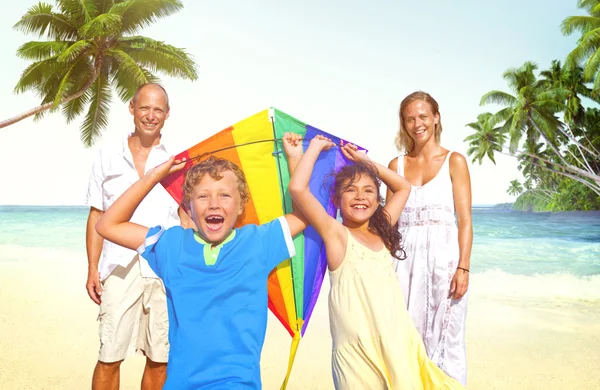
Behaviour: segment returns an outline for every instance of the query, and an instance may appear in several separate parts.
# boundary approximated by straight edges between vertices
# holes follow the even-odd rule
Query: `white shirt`
[[[120,195],[139,179],[128,144],[130,134],[123,138],[122,144],[103,148],[99,152],[93,164],[88,189],[85,200],[86,205],[105,212]],[[161,184],[157,184],[144,199],[133,214],[131,221],[146,227],[151,227],[159,225],[169,227],[180,224],[178,213],[178,205]],[[136,251],[116,245],[108,240],[104,240],[99,267],[100,280],[105,280],[117,266],[127,267],[136,256]],[[149,153],[145,168],[146,172],[156,166],[168,160],[170,156],[161,140],[161,143],[153,147]],[[157,278],[145,259],[140,256],[141,276]]]

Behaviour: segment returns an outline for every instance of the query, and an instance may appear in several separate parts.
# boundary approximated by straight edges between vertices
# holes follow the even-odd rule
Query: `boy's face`
[[[217,245],[227,238],[232,230],[239,216],[243,213],[244,209],[238,187],[238,180],[235,174],[231,171],[226,170],[220,173],[223,177],[219,180],[214,180],[210,175],[206,174],[202,177],[199,183],[195,186],[190,198],[190,216],[198,228],[198,231],[207,242]]]

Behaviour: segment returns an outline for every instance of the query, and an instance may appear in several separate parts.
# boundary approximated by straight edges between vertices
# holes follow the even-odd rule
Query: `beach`
[[[97,307],[87,296],[85,289],[86,266],[85,257],[76,258],[66,257],[64,252],[56,251],[43,260],[24,263],[0,261],[0,352],[0,389],[80,389],[89,388],[98,348],[97,325]],[[497,298],[476,294],[478,283],[473,281],[467,325],[467,338],[469,369],[468,389],[594,389],[600,387],[600,336],[600,301],[589,301]],[[330,371],[330,339],[327,314],[327,279],[310,325],[300,345],[288,389],[333,389]],[[291,337],[273,316],[269,314],[269,322],[262,360],[262,376],[264,389],[278,389],[286,370]],[[138,355],[124,361],[121,377],[122,389],[138,389],[145,358]]]
[[[494,215],[474,213],[475,239],[467,321],[468,389],[600,389],[600,278],[598,263],[600,248],[596,218],[587,216],[583,221],[578,214],[566,220],[566,216]],[[0,389],[89,389],[99,346],[97,321],[98,307],[88,298],[85,288],[87,269],[84,242],[86,208],[9,208],[0,206],[0,355]],[[330,367],[331,342],[327,309],[329,282],[326,276],[319,299],[305,335],[300,344],[289,383],[288,389],[333,389]],[[286,372],[291,338],[274,316],[270,314],[261,362],[264,389],[279,389]],[[123,362],[121,376],[122,389],[138,389],[145,358],[137,354]],[[515,260],[519,248],[527,248],[528,253]]]

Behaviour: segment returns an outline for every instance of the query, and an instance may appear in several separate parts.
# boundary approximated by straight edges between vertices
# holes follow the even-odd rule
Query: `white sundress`
[[[459,259],[458,232],[456,221],[453,194],[449,166],[449,159],[452,152],[449,152],[438,174],[429,182],[422,186],[412,186],[410,196],[399,220],[399,228],[407,258],[397,262],[396,270],[406,302],[408,311],[424,343],[428,355],[438,367],[465,386],[467,376],[465,338],[465,327],[468,293],[459,300],[455,300],[449,297],[451,281],[457,268]],[[404,177],[404,155],[400,155],[398,159],[397,172]]]

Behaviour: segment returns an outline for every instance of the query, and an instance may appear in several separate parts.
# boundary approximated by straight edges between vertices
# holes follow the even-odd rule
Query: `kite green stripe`
[[[303,319],[304,304],[303,306],[304,290],[304,234],[299,234],[293,240],[296,251],[296,255],[291,263],[292,265],[292,272],[295,307],[297,318]],[[275,117],[274,120],[276,138],[281,138],[287,132],[293,132],[304,136],[306,133],[306,124],[274,108]],[[284,200],[287,212],[291,212],[292,208],[292,200],[289,194],[288,188],[290,177],[286,159],[281,144],[279,144],[279,149],[281,152],[278,156],[280,165],[282,172],[282,187],[284,190]],[[293,327],[295,324],[289,324]]]

